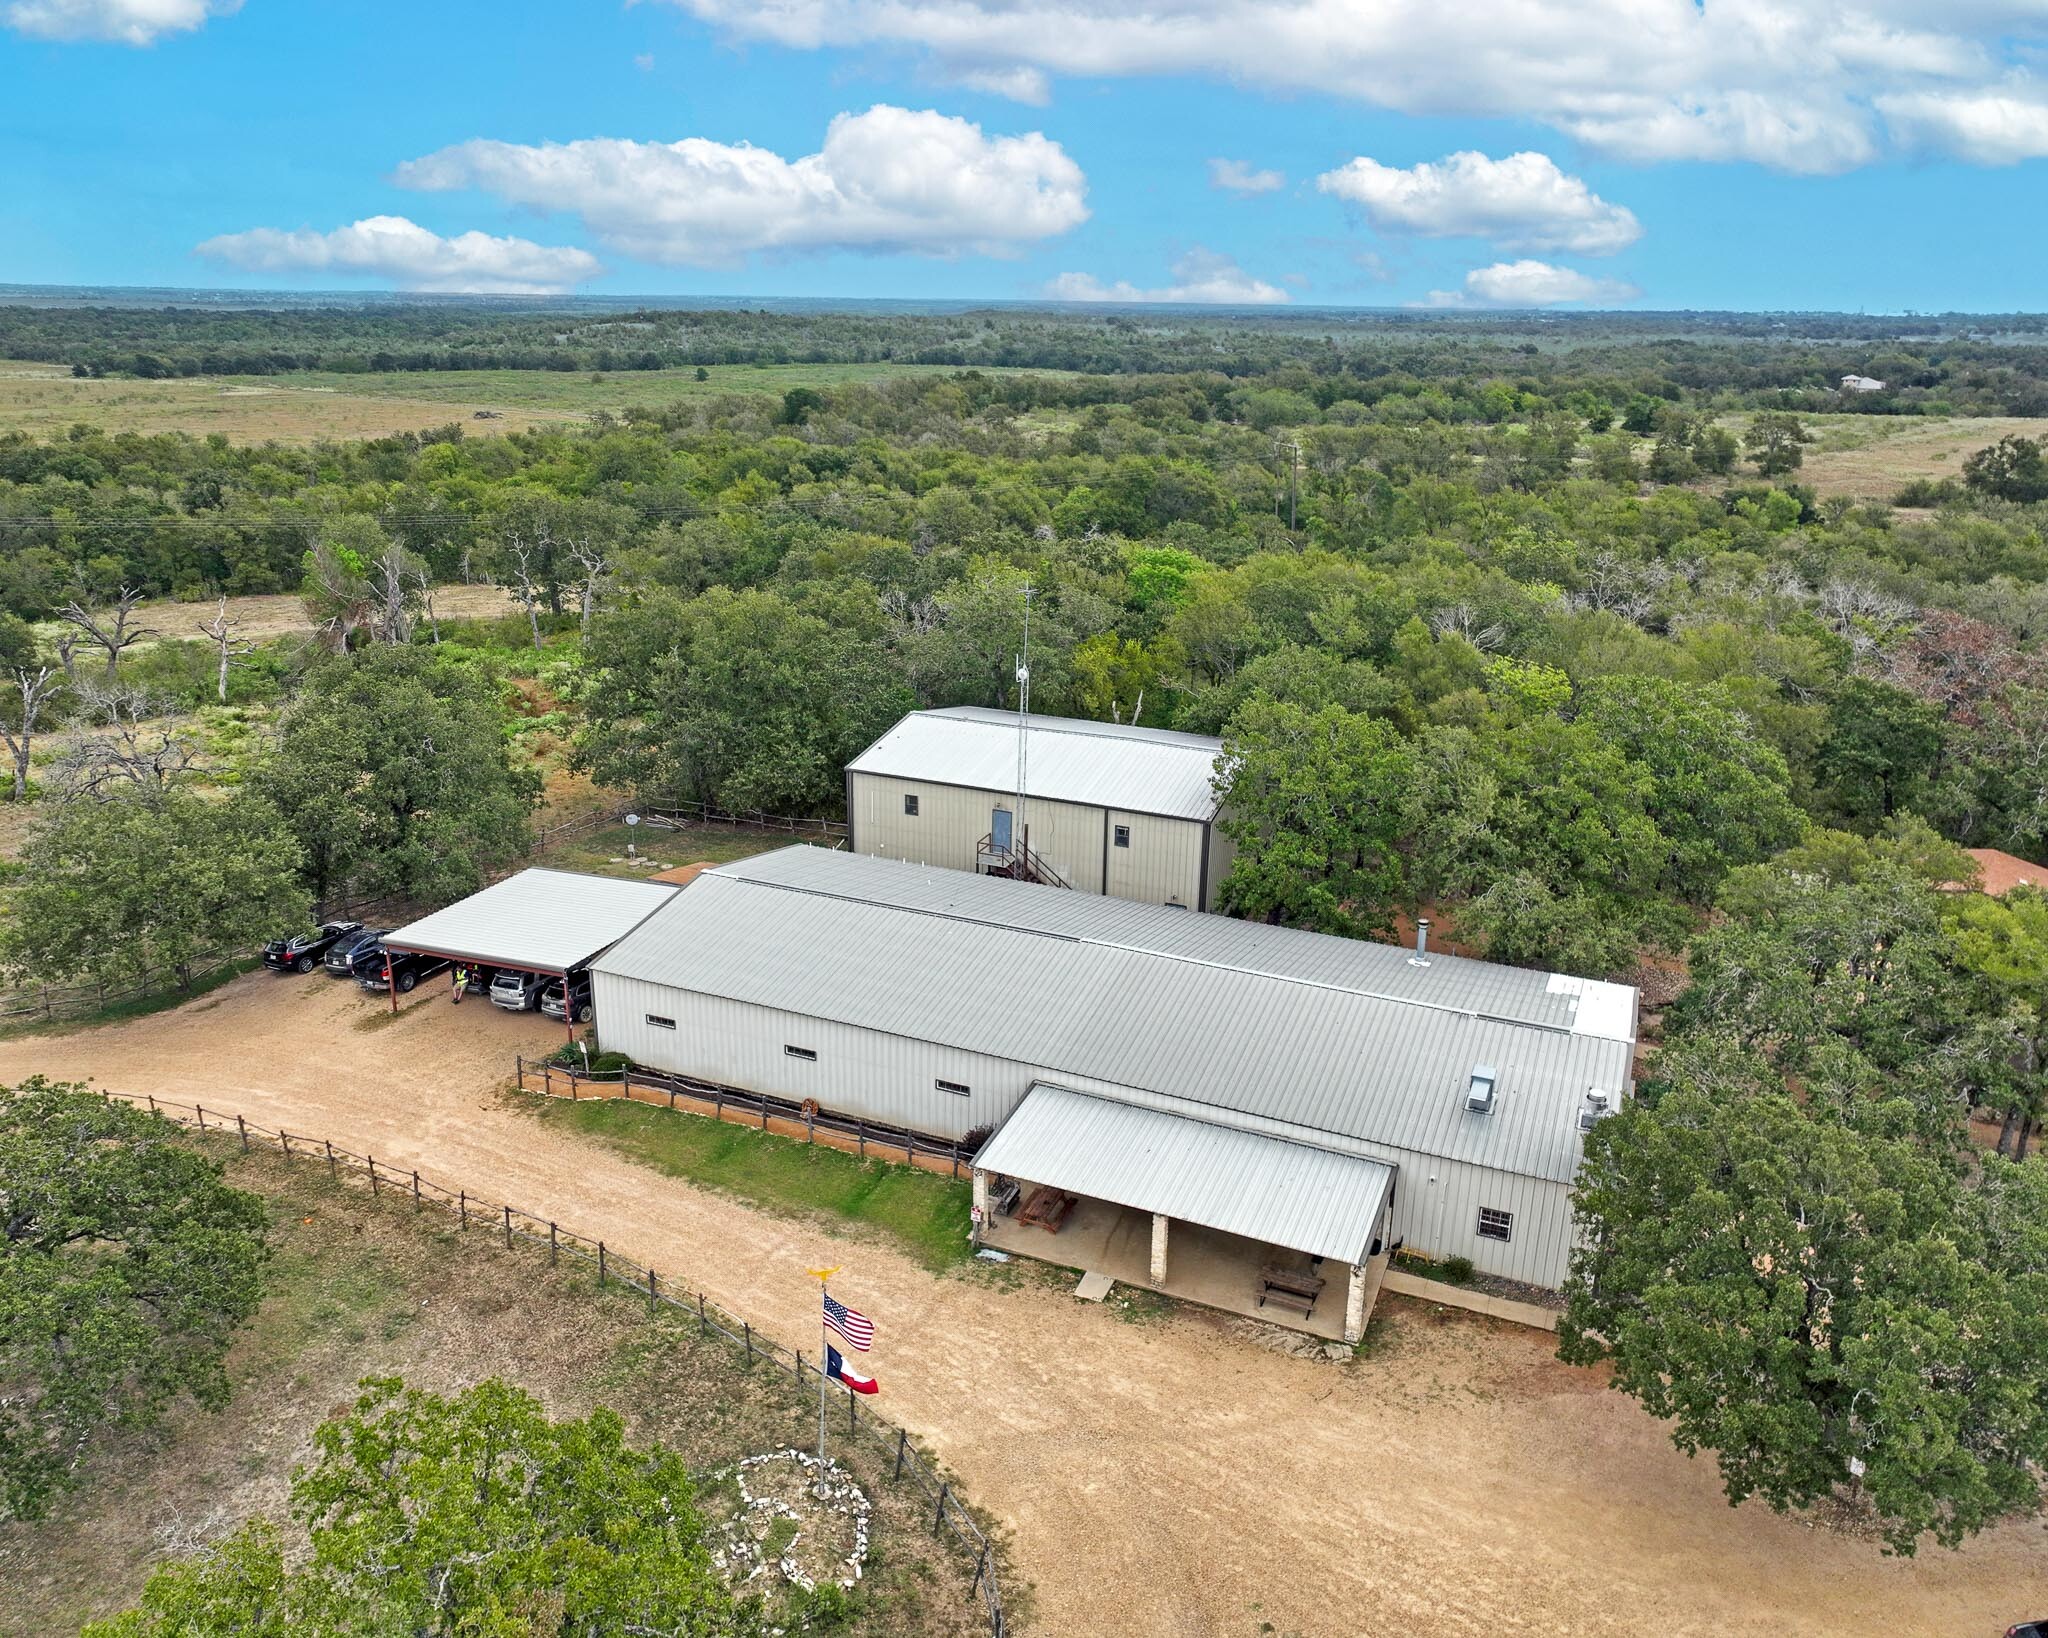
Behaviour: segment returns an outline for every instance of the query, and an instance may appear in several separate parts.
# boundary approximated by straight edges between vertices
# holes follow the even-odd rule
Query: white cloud
[[[1432,290],[1422,305],[1434,307],[1530,307],[1573,303],[1611,305],[1632,301],[1642,293],[1626,281],[1595,277],[1532,258],[1490,265],[1467,272],[1462,289],[1456,291]]]
[[[548,247],[517,237],[496,237],[475,231],[445,238],[402,217],[377,215],[327,233],[263,228],[213,238],[197,247],[197,254],[255,273],[319,273],[379,276],[412,291],[511,294],[548,294],[566,291],[604,271],[596,257],[576,247]]]
[[[1878,104],[1891,128],[1909,136],[1915,146],[1945,152],[1982,165],[2007,165],[2048,154],[2048,89],[2019,80],[2005,87],[1978,92],[1920,92],[1880,98]]]
[[[1286,290],[1246,273],[1231,257],[1196,247],[1181,257],[1172,268],[1174,283],[1164,287],[1142,288],[1121,280],[1108,284],[1090,273],[1062,272],[1045,286],[1044,294],[1055,300],[1082,303],[1175,303],[1221,305],[1268,305],[1285,303],[1290,299]]]
[[[60,41],[104,41],[137,46],[151,45],[161,34],[198,30],[211,16],[228,14],[240,8],[241,0],[12,0],[5,8],[5,23],[26,35]]]
[[[1993,95],[2048,46],[2042,0],[1333,0],[668,0],[735,37],[800,48],[888,46],[921,53],[941,72],[994,90],[1009,80],[1042,101],[1049,76],[1205,75],[1279,91],[1329,94],[1409,113],[1537,119],[1598,150],[1635,160],[1745,160],[1796,172],[1840,172],[1894,151],[1930,149],[1969,157],[2043,151],[2023,119],[2016,135],[1972,137],[1972,126],[2016,124],[1990,110],[1938,119],[1890,106],[1896,98]]]
[[[1021,66],[963,70],[952,77],[964,87],[1003,97],[1032,106],[1044,106],[1050,102],[1050,86],[1047,76],[1039,69]]]
[[[602,138],[529,146],[478,139],[400,165],[395,180],[425,190],[481,189],[517,206],[576,213],[603,244],[656,263],[731,267],[753,254],[849,250],[941,256],[1014,254],[1030,243],[1066,232],[1087,218],[1086,178],[1058,144],[1040,133],[989,138],[977,124],[954,117],[878,104],[864,113],[835,116],[819,153],[789,160],[767,149],[691,137],[668,144]]]
[[[1208,162],[1210,184],[1217,189],[1248,195],[1255,195],[1278,191],[1285,186],[1286,178],[1280,171],[1271,169],[1255,169],[1245,161],[1216,158]]]
[[[1362,156],[1317,178],[1317,188],[1357,205],[1376,230],[1430,237],[1475,237],[1493,240],[1509,250],[1562,251],[1596,255],[1614,254],[1641,237],[1641,225],[1629,210],[1601,199],[1580,178],[1563,173],[1546,154],[1521,151],[1498,161],[1478,152],[1466,151],[1401,170]]]

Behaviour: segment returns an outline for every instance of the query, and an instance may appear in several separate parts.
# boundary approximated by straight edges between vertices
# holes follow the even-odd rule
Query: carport
[[[531,867],[390,934],[384,941],[387,950],[413,952],[463,965],[524,972],[540,978],[568,978],[658,910],[679,889],[672,884],[627,880]],[[574,1019],[565,1017],[565,1027],[574,1040]],[[392,1008],[398,1010],[396,987],[392,987]]]
[[[974,1197],[983,1240],[1002,1249],[1147,1285],[1164,1293],[1353,1343],[1362,1336],[1386,1261],[1384,1235],[1396,1168],[1362,1155],[1343,1153],[1232,1124],[1223,1110],[1215,1121],[1039,1081],[975,1158]],[[1052,1232],[1031,1222],[1030,1201],[1047,1189],[1071,1197]],[[993,1186],[998,1176],[1015,1182],[1019,1194],[1006,1214]],[[1314,1287],[1307,1311],[1279,1304]]]

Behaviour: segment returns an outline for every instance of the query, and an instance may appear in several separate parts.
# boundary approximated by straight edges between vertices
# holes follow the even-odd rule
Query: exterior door
[[[999,807],[992,810],[991,823],[992,850],[1007,854],[1013,850],[1012,814],[1010,810]]]

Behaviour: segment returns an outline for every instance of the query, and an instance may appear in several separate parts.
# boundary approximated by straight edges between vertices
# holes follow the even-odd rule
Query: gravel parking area
[[[805,1267],[845,1263],[834,1288],[876,1320],[880,1408],[927,1438],[974,1498],[1006,1524],[1030,1596],[1028,1627],[1049,1634],[1444,1634],[1987,1635],[2048,1609],[2048,1532],[2036,1521],[1996,1530],[1960,1553],[1888,1561],[1870,1541],[1722,1501],[1711,1463],[1678,1456],[1659,1426],[1527,1331],[1388,1298],[1367,1356],[1341,1365],[1298,1357],[1262,1326],[1197,1313],[1076,1303],[1053,1278],[1012,1268],[938,1277],[884,1244],[859,1245],[673,1181],[532,1119],[502,1090],[513,1053],[550,1050],[555,1027],[424,989],[395,1020],[349,985],[255,973],[181,1010],[92,1031],[0,1042],[0,1081],[39,1072],[176,1098],[324,1137],[570,1222],[695,1285],[791,1344],[815,1344],[815,1291]]]

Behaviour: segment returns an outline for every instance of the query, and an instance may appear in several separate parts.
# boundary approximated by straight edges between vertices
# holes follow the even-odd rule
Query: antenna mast
[[[1033,588],[1028,578],[1024,585],[1023,644],[1015,666],[1018,689],[1018,748],[1016,805],[1022,855],[1027,864],[1030,859],[1026,805],[1030,671],[1028,656],[1030,610]]]

